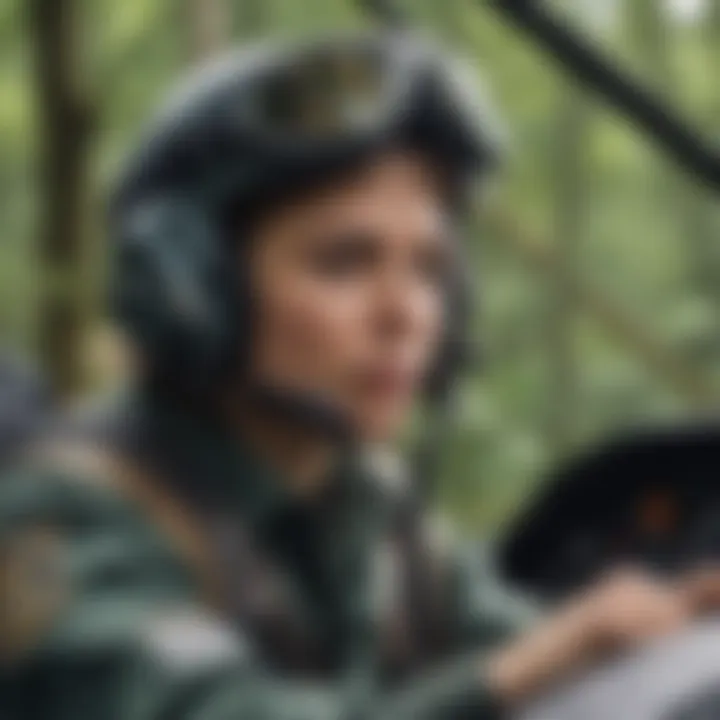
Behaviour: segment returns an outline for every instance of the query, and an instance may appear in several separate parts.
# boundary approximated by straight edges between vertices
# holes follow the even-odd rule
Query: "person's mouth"
[[[360,386],[365,393],[374,396],[397,399],[411,395],[415,387],[415,378],[413,373],[404,368],[397,366],[384,366],[365,370],[360,373],[358,378]]]

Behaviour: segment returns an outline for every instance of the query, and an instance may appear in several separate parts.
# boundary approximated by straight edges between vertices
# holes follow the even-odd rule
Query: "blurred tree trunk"
[[[202,61],[222,51],[230,41],[232,26],[232,17],[227,0],[186,0],[187,24],[191,57],[193,61]]]
[[[627,3],[627,26],[633,55],[641,70],[641,75],[655,92],[668,103],[674,104],[676,99],[676,85],[669,50],[671,38],[664,4],[653,0],[635,0]],[[655,201],[660,212],[673,211],[680,208],[684,203],[677,204],[674,200],[679,195],[687,199],[689,184],[675,173],[669,174],[660,159],[653,158],[644,170],[655,192]],[[682,209],[679,214],[682,223]]]
[[[707,23],[708,35],[707,42],[711,53],[710,62],[710,75],[717,77],[716,73],[720,72],[720,0],[711,0],[709,22]],[[711,109],[714,119],[720,117],[720,89],[718,89],[711,101],[712,105]]]
[[[81,386],[83,362],[81,357],[86,319],[83,306],[84,235],[88,185],[88,147],[92,132],[91,114],[81,84],[80,71],[79,4],[73,0],[28,0],[29,21],[35,59],[40,158],[38,167],[40,192],[38,227],[39,239],[39,263],[42,273],[39,313],[39,347],[41,360],[59,397],[67,397]]]
[[[641,68],[643,76],[650,79],[653,86],[661,94],[671,94],[673,75],[668,50],[670,39],[665,13],[665,4],[656,0],[633,0],[625,3],[627,10],[627,24],[633,49]]]
[[[711,223],[713,203],[705,188],[688,177],[664,174],[656,180],[658,209],[669,208],[674,211],[677,227],[678,241],[686,244],[689,249],[691,281],[713,304],[715,330],[720,330],[720,254],[717,249],[717,238]],[[630,24],[636,52],[644,73],[663,96],[671,103],[677,103],[679,79],[674,72],[670,60],[671,29],[663,4],[653,0],[636,0],[628,3]],[[710,21],[706,23],[706,45],[708,53],[718,57],[717,44],[720,40],[720,32],[713,26],[712,17],[717,14],[718,0],[711,0]],[[699,351],[704,354],[705,343],[699,343]],[[709,109],[714,111],[712,104],[717,100],[710,100]],[[712,68],[712,58],[708,57],[708,65]],[[707,116],[711,119],[717,118],[716,114]]]
[[[573,293],[565,279],[576,273],[584,228],[587,176],[585,162],[587,154],[589,105],[586,97],[578,86],[564,82],[561,88],[557,113],[553,180],[554,240],[558,265],[551,277],[552,281],[549,291],[549,309],[547,323],[550,380],[549,391],[547,437],[551,452],[557,455],[565,453],[573,442],[576,423],[579,376],[575,345],[576,306]]]
[[[720,251],[718,247],[718,237],[720,237],[720,217],[716,197],[704,187],[694,188],[693,204],[688,203],[689,225],[697,235],[693,238],[697,257],[697,273],[699,281],[713,301],[715,314],[714,321],[716,339],[720,334]],[[709,128],[711,132],[716,132],[718,120],[720,116],[720,89],[717,79],[720,69],[720,0],[710,0],[707,22],[705,23],[704,42],[708,68],[708,77],[715,79],[702,117],[703,129]],[[716,341],[714,350],[720,353],[720,348]]]

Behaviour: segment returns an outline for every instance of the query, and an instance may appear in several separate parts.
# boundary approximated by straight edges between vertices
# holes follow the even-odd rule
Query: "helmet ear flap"
[[[178,379],[184,387],[197,387],[217,378],[227,361],[235,327],[232,316],[235,311],[232,263],[228,261],[220,234],[205,209],[181,196],[161,196],[144,200],[124,209],[120,218],[113,275],[111,279],[111,308],[120,324],[138,345],[146,361],[152,362],[151,374],[163,376],[166,383]]]

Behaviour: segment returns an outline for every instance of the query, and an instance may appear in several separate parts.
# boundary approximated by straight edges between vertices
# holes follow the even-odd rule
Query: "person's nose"
[[[376,333],[386,342],[398,342],[422,332],[427,314],[428,294],[416,280],[401,272],[385,274],[374,290],[373,302]]]

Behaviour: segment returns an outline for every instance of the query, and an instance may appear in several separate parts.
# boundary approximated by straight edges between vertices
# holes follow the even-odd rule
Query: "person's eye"
[[[310,264],[315,271],[324,276],[337,279],[347,278],[365,271],[372,266],[376,258],[375,248],[370,238],[359,236],[349,236],[330,240],[321,244],[310,253]]]

